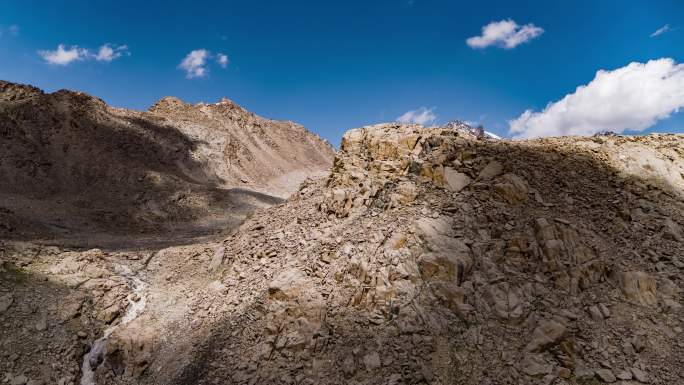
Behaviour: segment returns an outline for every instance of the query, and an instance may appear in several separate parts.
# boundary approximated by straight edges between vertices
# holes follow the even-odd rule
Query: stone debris
[[[504,170],[503,166],[500,162],[493,160],[488,163],[478,174],[477,179],[479,181],[488,181],[502,174]]]
[[[622,289],[626,298],[630,300],[636,301],[643,305],[652,306],[657,303],[657,285],[655,279],[650,275],[641,271],[631,271],[622,273]]]
[[[631,372],[627,370],[621,370],[616,374],[616,378],[622,380],[631,380],[633,376]]]
[[[444,169],[444,176],[447,186],[451,191],[455,192],[459,192],[469,185],[473,180],[466,174],[459,172],[449,166]]]
[[[631,371],[633,378],[642,383],[649,383],[649,378],[647,374],[647,373],[640,369],[632,366]]]
[[[14,378],[10,380],[10,384],[13,385],[23,385],[27,384],[28,380],[28,379],[26,376],[22,375],[17,375],[19,376],[15,376]]]
[[[603,321],[604,317],[604,314],[603,314],[598,306],[590,306],[588,310],[593,320],[598,322]]]
[[[380,357],[378,353],[379,352],[371,352],[363,357],[363,361],[367,371],[372,371],[377,369],[381,367]]]
[[[680,226],[670,218],[667,218],[663,226],[663,238],[671,240],[678,242],[684,241],[684,236],[682,235],[682,231]]]
[[[9,309],[12,304],[14,300],[12,293],[8,293],[1,296],[0,297],[0,313],[4,313],[5,312]]]
[[[63,250],[48,252],[38,246],[15,243],[2,244],[5,271],[0,282],[0,302],[13,297],[0,316],[1,347],[17,346],[14,356],[0,351],[0,372],[65,385],[80,382],[80,361],[107,329],[119,325],[96,364],[97,384],[365,384],[596,384],[681,384],[684,362],[682,288],[684,246],[670,233],[668,221],[684,223],[681,190],[663,185],[668,173],[653,183],[643,175],[659,171],[635,169],[616,155],[646,154],[678,171],[683,157],[682,140],[677,136],[558,138],[525,141],[485,140],[465,131],[413,125],[384,124],[347,131],[328,177],[306,180],[289,200],[253,212],[240,226],[210,241],[143,251]],[[40,278],[28,285],[6,284],[16,271]],[[146,299],[146,310],[130,323],[120,325],[132,307]],[[135,293],[130,277],[145,279],[146,293]],[[32,330],[45,314],[46,330]],[[43,374],[37,362],[55,364]]]
[[[269,292],[274,298],[285,299],[295,298],[297,296],[303,285],[305,280],[305,274],[298,269],[292,267],[291,269],[285,270],[278,274],[270,284],[268,288]]]
[[[225,257],[225,248],[221,245],[215,249],[215,250],[208,268],[210,272],[215,272],[219,269],[223,262]]]
[[[606,383],[612,383],[616,381],[617,380],[615,376],[611,370],[609,369],[597,369],[595,373],[598,378],[602,381]]]
[[[533,331],[530,342],[527,345],[525,350],[535,352],[543,351],[559,343],[566,335],[566,326],[554,320],[542,320],[539,324]]]

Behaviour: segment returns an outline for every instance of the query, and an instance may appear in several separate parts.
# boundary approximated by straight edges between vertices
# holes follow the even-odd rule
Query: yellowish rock
[[[656,280],[648,274],[642,271],[631,271],[629,272],[623,272],[621,277],[622,285],[622,290],[626,298],[630,300],[636,301],[643,305],[652,306],[657,303],[657,287]]]

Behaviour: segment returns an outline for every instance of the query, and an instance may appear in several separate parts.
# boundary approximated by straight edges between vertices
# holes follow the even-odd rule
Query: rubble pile
[[[27,337],[20,325],[40,319],[41,312],[20,307],[27,286],[0,285],[0,324],[7,325],[0,368],[8,383],[47,380],[77,382],[80,362],[104,329],[122,323],[135,298],[134,286],[114,264],[126,264],[145,285],[141,294],[147,305],[135,321],[121,325],[112,335],[96,374],[98,384],[596,384],[674,384],[684,382],[683,304],[684,234],[684,204],[680,171],[684,165],[681,135],[601,136],[586,138],[553,138],[525,141],[489,140],[449,128],[426,128],[416,125],[383,124],[347,131],[328,177],[307,179],[288,200],[255,211],[229,235],[215,241],[141,251],[119,252],[23,248],[11,243],[3,245],[5,265],[30,277],[40,276],[86,298],[83,306],[65,327],[53,320],[53,309],[47,307],[48,333],[81,336],[82,348],[57,347],[33,351],[28,346],[10,357],[8,345]],[[74,363],[57,364],[59,375],[40,374],[35,358],[46,360],[61,349]],[[109,281],[122,283],[109,294]],[[88,324],[92,331],[77,333]]]
[[[478,384],[675,383],[681,381],[682,334],[682,202],[676,195],[625,169],[617,169],[605,160],[634,144],[643,150],[674,141],[676,137],[556,139],[523,142],[485,141],[447,129],[405,125],[380,125],[351,130],[346,134],[328,180],[304,184],[298,195],[278,206],[256,214],[226,241],[220,281],[241,300],[215,324],[196,361],[187,369],[180,383],[211,383],[216,379],[229,379],[234,383],[383,383]],[[681,165],[682,157],[670,159],[670,167]]]

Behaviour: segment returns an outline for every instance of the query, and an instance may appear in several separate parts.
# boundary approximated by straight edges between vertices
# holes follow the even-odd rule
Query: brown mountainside
[[[270,205],[289,195],[304,178],[324,171],[329,167],[334,151],[328,143],[295,123],[274,121],[258,117],[230,102],[191,105],[172,98],[163,98],[148,113],[109,107],[101,100],[83,93],[63,90],[50,94],[29,86],[0,82],[0,199],[0,234],[18,238],[34,234],[70,237],[82,232],[115,234],[177,232],[175,228],[194,228],[201,234],[221,223],[234,223],[255,207]]]
[[[597,385],[680,384],[684,382],[684,192],[684,136],[674,135],[571,137],[522,141],[492,140],[453,128],[427,128],[416,125],[384,124],[348,130],[326,176],[307,179],[287,200],[274,202],[252,192],[246,220],[220,224],[227,232],[214,238],[131,248],[132,236],[118,247],[83,248],[56,242],[49,246],[37,239],[0,240],[0,379],[9,384],[155,385],[240,384],[473,384]],[[124,219],[146,219],[149,212],[195,215],[205,209],[217,213],[239,206],[235,195],[222,195],[237,177],[267,186],[273,174],[244,166],[251,155],[257,166],[260,148],[274,149],[279,135],[259,135],[237,155],[243,168],[233,168],[235,152],[223,152],[221,129],[241,143],[267,124],[229,102],[195,106],[165,98],[148,113],[113,111],[96,99],[65,91],[46,96],[33,88],[15,87],[4,107],[2,135],[28,154],[10,153],[11,165],[26,172],[9,174],[4,152],[2,168],[16,185],[2,187],[4,194],[36,202],[64,200],[73,211],[63,213],[76,222],[96,208],[121,213],[116,204],[136,203]],[[91,161],[90,165],[62,160],[64,153]],[[132,191],[143,196],[129,201],[123,194]],[[161,216],[146,224],[168,225]],[[57,160],[70,166],[63,170],[52,166]],[[268,159],[287,158],[276,150]],[[302,131],[301,138],[320,143]],[[299,155],[286,160],[297,165]]]

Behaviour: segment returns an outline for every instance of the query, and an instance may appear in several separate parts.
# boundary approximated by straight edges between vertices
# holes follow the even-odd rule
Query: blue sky
[[[501,135],[532,134],[549,125],[559,126],[548,134],[582,132],[579,127],[603,124],[620,131],[636,124],[647,132],[684,132],[684,113],[675,113],[682,104],[684,48],[684,1],[509,1],[470,2],[415,0],[381,1],[243,1],[204,2],[172,1],[24,1],[4,1],[0,5],[0,79],[32,84],[51,92],[64,87],[88,92],[115,106],[145,110],[162,96],[173,95],[190,102],[214,102],[225,96],[261,116],[297,121],[337,145],[345,129],[392,120],[425,106],[434,125],[453,119],[481,122],[488,130]],[[603,118],[589,122],[581,110],[565,116],[565,103],[540,116],[533,115],[518,121],[519,132],[509,132],[509,121],[519,118],[528,108],[538,114],[547,106],[593,80],[598,70],[618,70],[633,62],[643,62],[670,57],[671,63],[627,69],[624,77],[617,73],[579,97],[568,101],[568,105],[598,105]],[[469,45],[466,39],[483,35],[482,28],[492,22],[511,20],[516,23],[512,33],[532,32],[523,43],[503,39]],[[603,100],[601,90],[617,88],[633,96],[647,90],[658,97],[635,106],[620,104],[625,95],[615,94],[611,100]],[[62,43],[67,51],[78,45],[79,59],[64,65],[47,63],[46,56]],[[179,65],[190,52],[205,49],[200,74],[191,78]],[[650,109],[629,117],[629,113],[646,103]],[[107,43],[112,52],[98,57],[100,47]],[[223,69],[218,54],[226,55],[229,61]],[[659,36],[650,35],[667,25]]]

